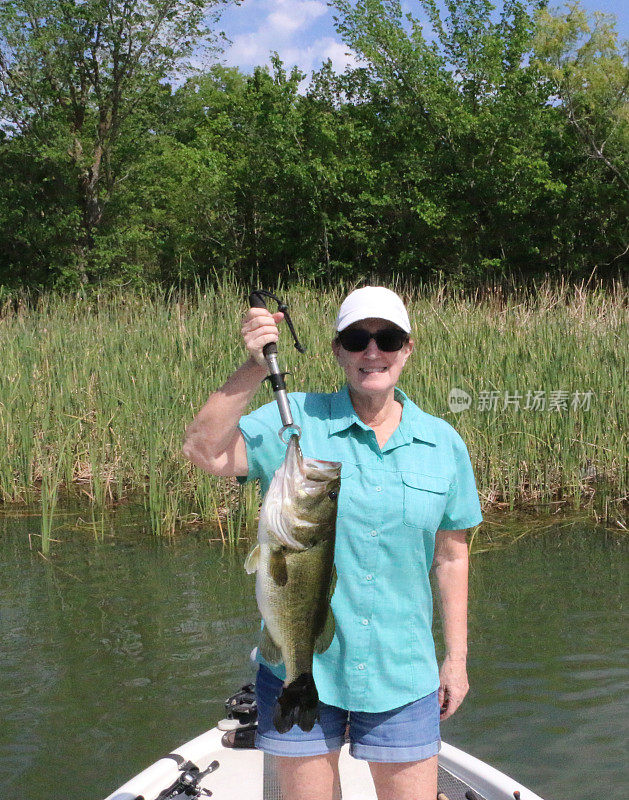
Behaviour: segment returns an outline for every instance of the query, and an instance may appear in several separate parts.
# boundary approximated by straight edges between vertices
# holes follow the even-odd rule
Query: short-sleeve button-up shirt
[[[314,656],[313,673],[321,701],[349,710],[377,712],[393,709],[427,695],[439,687],[439,678],[432,632],[432,596],[429,578],[437,531],[471,528],[483,520],[469,456],[462,438],[446,421],[423,412],[397,387],[394,396],[403,406],[401,422],[381,449],[373,430],[357,417],[347,386],[333,394],[291,393],[289,398],[294,420],[302,429],[300,444],[304,456],[342,462],[335,549],[337,580],[331,603],[335,619],[335,634],[329,649]],[[276,469],[282,463],[286,448],[277,435],[281,423],[276,403],[270,403],[243,417],[239,424],[246,443],[249,473],[241,482],[258,479],[264,496]],[[282,666],[268,666],[280,679],[286,677]]]

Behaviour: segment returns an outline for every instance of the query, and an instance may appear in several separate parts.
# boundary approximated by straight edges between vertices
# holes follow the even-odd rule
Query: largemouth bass
[[[299,438],[294,434],[290,439],[284,461],[274,475],[261,509],[257,544],[246,559],[245,566],[248,573],[256,572],[256,600],[265,624],[261,635],[260,652],[270,664],[284,663],[287,669],[284,687],[274,710],[274,725],[279,732],[287,732],[295,723],[305,731],[311,731],[317,718],[318,695],[312,673],[313,653],[327,650],[334,636],[334,619],[329,605],[335,582],[334,552],[341,463],[304,458],[299,447]]]

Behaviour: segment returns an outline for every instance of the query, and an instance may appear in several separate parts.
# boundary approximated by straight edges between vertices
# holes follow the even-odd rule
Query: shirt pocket
[[[436,531],[443,517],[445,511],[450,483],[446,477],[412,473],[402,473],[403,489],[403,523],[410,527],[423,529],[432,532]]]
[[[352,494],[352,476],[354,476],[357,470],[357,466],[351,463],[343,462],[341,472],[341,486],[338,505],[337,518],[341,518],[348,513],[350,502],[350,498]]]

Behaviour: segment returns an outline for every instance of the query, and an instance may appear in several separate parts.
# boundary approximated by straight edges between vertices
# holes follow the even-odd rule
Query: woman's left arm
[[[445,647],[445,656],[440,672],[439,700],[442,721],[453,715],[463,700],[469,688],[466,669],[467,649],[468,560],[468,553],[465,530],[437,531],[433,566],[437,582]]]

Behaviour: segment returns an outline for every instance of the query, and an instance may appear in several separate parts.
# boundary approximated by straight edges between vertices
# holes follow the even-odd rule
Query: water
[[[202,533],[182,535],[174,541],[158,541],[146,534],[134,519],[116,518],[116,531],[97,542],[88,529],[71,530],[76,515],[67,516],[49,562],[29,547],[28,535],[40,531],[38,517],[0,519],[0,797],[36,800],[99,799],[163,754],[215,724],[225,698],[253,676],[247,659],[259,629],[252,577],[243,572],[244,553],[224,550]],[[523,538],[516,545],[475,555],[471,575],[470,624],[470,695],[458,713],[442,727],[444,739],[480,757],[520,780],[548,800],[619,800],[627,796],[626,743],[627,630],[622,614],[626,552],[602,531],[579,523]]]

